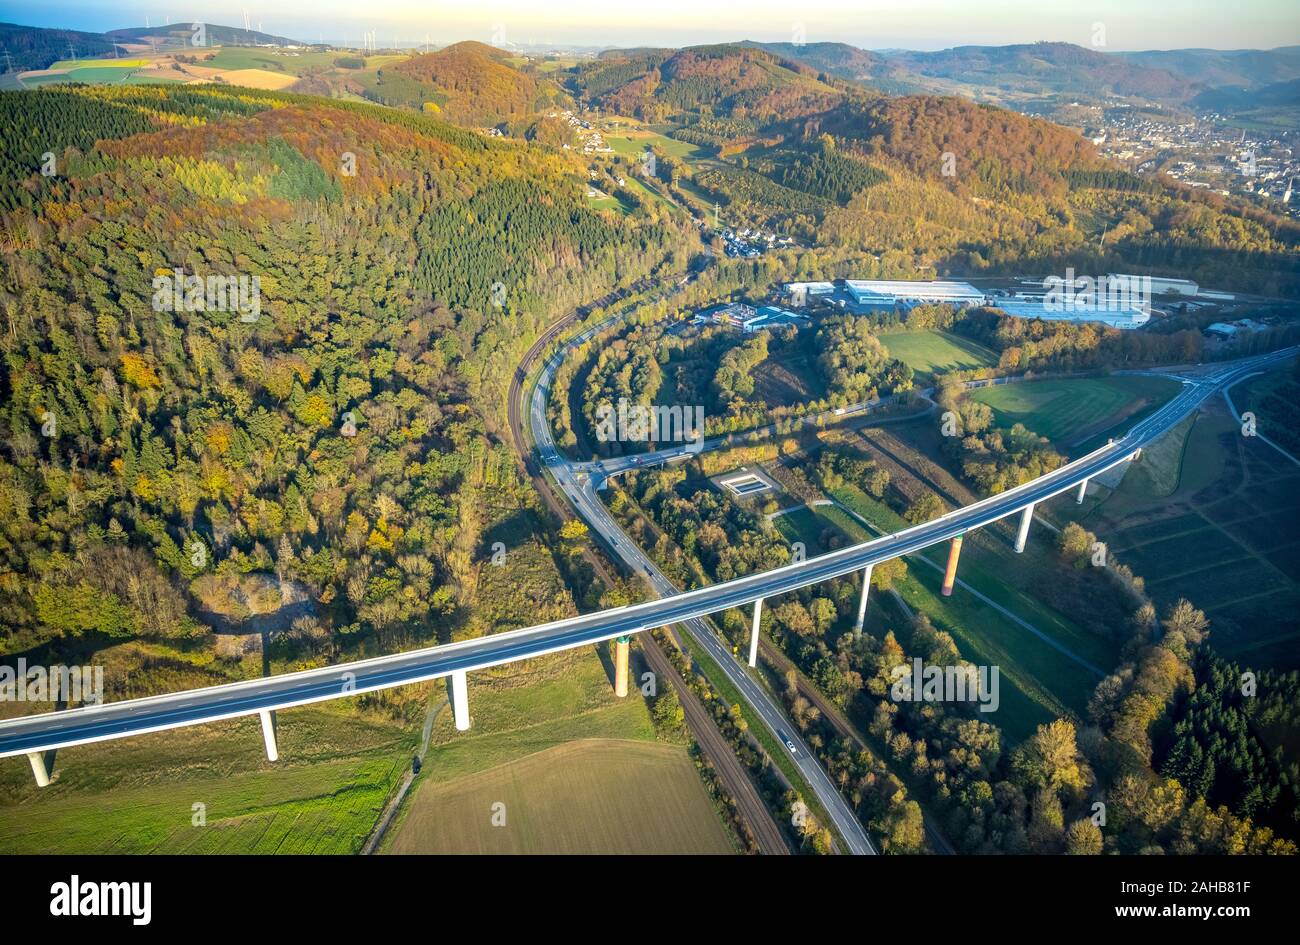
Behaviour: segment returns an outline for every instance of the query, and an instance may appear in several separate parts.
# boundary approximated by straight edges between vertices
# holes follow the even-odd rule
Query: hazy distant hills
[[[459,43],[387,68],[369,97],[392,104],[436,107],[459,123],[492,124],[524,115],[542,102],[555,102],[562,83],[607,108],[652,118],[701,104],[719,104],[723,110],[793,108],[792,117],[826,109],[848,81],[888,94],[954,94],[1014,107],[1036,100],[1097,102],[1112,99],[1226,113],[1300,105],[1293,80],[1300,79],[1300,45],[1267,50],[1193,49],[1107,52],[1062,42],[985,46],[962,46],[936,51],[868,50],[841,42],[771,43],[745,42],[673,49],[645,47],[602,51],[595,59],[582,61],[574,74],[544,76],[521,59],[481,43]],[[16,70],[42,69],[72,53],[81,58],[112,55],[116,44],[155,41],[172,45],[189,42],[194,25],[178,23],[156,27],[137,27],[95,33],[0,24],[0,42]],[[289,37],[205,23],[209,45],[306,45]]]
[[[1300,45],[1266,50],[1232,50],[1190,49],[1117,53],[1118,57],[1143,66],[1165,70],[1207,87],[1225,86],[1242,87],[1258,87],[1300,78]]]
[[[189,42],[194,33],[194,23],[173,24],[164,26],[126,28],[100,33],[61,29],[49,29],[2,22],[0,26],[0,69],[9,69],[11,59],[13,71],[44,69],[58,61],[74,57],[80,59],[113,56],[117,45],[147,43],[151,40],[173,45]],[[214,24],[203,24],[206,31],[206,42],[210,45],[277,45],[284,46],[307,45],[294,39]],[[7,52],[10,60],[3,59],[3,52]]]
[[[598,59],[580,63],[567,82],[590,104],[653,122],[686,116],[685,137],[696,144],[718,146],[761,138],[760,130],[774,122],[824,114],[851,94],[955,96],[1045,115],[1070,103],[1124,102],[1222,114],[1289,128],[1300,99],[1300,47],[1250,51],[1181,50],[1164,52],[1108,53],[1070,44],[1049,42],[1000,46],[966,46],[931,52],[905,51],[875,52],[838,42],[798,44],[745,42],[673,49],[606,50]]]
[[[1103,53],[1066,43],[1044,43],[1002,46],[965,46],[934,52],[904,52],[891,57],[912,73],[1033,94],[1050,94],[1135,97],[1162,102],[1183,101],[1195,92],[1196,84],[1188,79],[1162,68],[1151,68]]]
[[[1249,108],[1300,106],[1300,77],[1252,89],[1225,87],[1213,89],[1200,94],[1192,101],[1196,108],[1207,111],[1230,113]]]
[[[1045,42],[1002,46],[963,46],[932,52],[894,50],[887,53],[874,53],[841,43],[791,44],[753,44],[839,77],[866,82],[890,93],[936,90],[933,78],[957,85],[1025,95],[1112,96],[1140,98],[1160,102],[1184,102],[1202,88],[1197,81],[1168,68],[1156,67],[1067,43]]]
[[[1300,47],[1282,47],[1271,50],[1229,50],[1195,49],[1108,53],[1067,43],[1047,42],[1001,46],[964,46],[930,52],[899,50],[872,52],[842,43],[745,43],[748,47],[761,48],[837,77],[866,83],[891,94],[931,91],[984,91],[1023,96],[1053,95],[1089,99],[1112,97],[1143,100],[1166,105],[1203,107],[1203,103],[1229,100],[1244,105],[1239,92],[1277,86],[1269,95],[1285,96],[1285,83],[1300,76]],[[1214,98],[1217,89],[1223,89],[1228,98]]]
[[[248,30],[215,24],[205,23],[206,41],[208,45],[259,45],[302,46],[309,45],[298,40],[252,30]],[[139,27],[113,30],[104,34],[115,41],[136,43],[147,42],[152,38],[175,43],[182,42],[188,43],[194,32],[195,23],[184,22],[156,27]]]

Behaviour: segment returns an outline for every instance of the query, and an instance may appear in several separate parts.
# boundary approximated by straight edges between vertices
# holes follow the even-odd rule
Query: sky
[[[98,31],[122,27],[200,21],[240,27],[246,14],[253,29],[308,41],[359,43],[362,32],[374,30],[379,46],[430,42],[440,45],[469,38],[502,45],[539,43],[602,46],[658,45],[675,46],[744,39],[773,42],[841,41],[869,49],[940,49],[962,44],[997,45],[1053,39],[1104,50],[1195,48],[1267,48],[1300,44],[1300,5],[1294,0],[941,0],[589,0],[483,0],[474,4],[400,0],[359,3],[354,0],[243,0],[233,3],[202,0],[51,0],[0,0],[0,21]]]

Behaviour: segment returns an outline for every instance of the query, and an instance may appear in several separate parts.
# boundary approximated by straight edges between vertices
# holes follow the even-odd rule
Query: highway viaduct
[[[297,672],[168,694],[16,718],[0,722],[0,757],[27,755],[38,785],[50,783],[44,753],[55,749],[258,714],[269,760],[278,760],[273,711],[438,678],[447,678],[456,728],[465,731],[470,725],[468,674],[489,667],[615,639],[616,692],[627,694],[627,648],[631,635],[746,605],[754,606],[748,664],[756,663],[759,619],[764,599],[858,572],[868,579],[873,565],[946,541],[950,546],[943,593],[950,595],[958,564],[964,534],[1020,513],[1016,549],[1022,551],[1035,506],[1073,489],[1079,502],[1092,478],[1132,459],[1145,447],[1198,408],[1207,397],[1249,372],[1296,355],[1298,348],[1289,349],[1219,365],[1203,375],[1182,377],[1183,391],[1130,430],[1128,434],[1035,480],[896,533],[768,571],[634,605],[596,612],[480,638]],[[864,582],[857,620],[861,627],[870,580]]]

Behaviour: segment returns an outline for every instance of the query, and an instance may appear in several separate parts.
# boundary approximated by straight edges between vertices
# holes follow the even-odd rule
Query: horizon
[[[647,46],[679,47],[748,41],[767,43],[843,43],[870,51],[906,50],[931,51],[964,46],[1005,46],[1059,41],[1102,52],[1134,52],[1197,49],[1222,51],[1279,49],[1300,44],[1300,27],[1283,2],[1248,0],[1235,10],[1231,23],[1224,23],[1221,5],[1204,0],[1183,4],[1173,25],[1165,20],[1164,8],[1106,0],[1092,5],[1088,14],[1040,9],[1019,0],[974,5],[952,0],[924,0],[909,4],[888,2],[855,8],[845,0],[830,0],[798,7],[800,18],[791,19],[789,4],[760,0],[750,3],[727,0],[704,11],[681,0],[669,0],[652,14],[638,11],[615,16],[597,0],[578,0],[544,16],[528,5],[510,0],[473,13],[453,12],[433,16],[406,1],[385,6],[383,16],[356,16],[352,6],[333,0],[312,3],[290,0],[269,14],[250,5],[202,4],[185,12],[156,1],[109,3],[104,0],[48,4],[39,10],[5,0],[0,3],[0,20],[22,26],[101,32],[117,29],[202,22],[234,28],[248,28],[304,42],[359,47],[363,33],[374,31],[379,47],[444,46],[471,39],[504,47],[568,46],[601,49]]]

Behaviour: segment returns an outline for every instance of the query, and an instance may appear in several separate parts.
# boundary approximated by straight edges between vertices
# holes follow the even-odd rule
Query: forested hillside
[[[197,635],[195,588],[257,572],[306,591],[326,638],[447,639],[475,592],[485,520],[520,486],[512,452],[494,443],[509,377],[529,341],[558,311],[638,278],[685,250],[684,236],[638,218],[586,208],[580,168],[534,146],[496,142],[408,112],[243,89],[137,86],[3,94],[0,105],[23,133],[6,143],[4,188],[10,197],[0,230],[0,305],[4,314],[0,474],[0,604],[6,615],[0,650],[21,653],[50,642]],[[179,270],[185,276],[258,279],[257,306],[183,305],[158,288]],[[57,177],[35,172],[45,149],[58,155]]]
[[[783,59],[763,50],[733,45],[689,47],[664,58],[654,53],[621,59],[610,57],[580,69],[575,83],[584,96],[606,108],[654,122],[689,110],[764,123],[780,118],[791,118],[823,110],[840,99],[842,92],[820,81],[815,70]]]
[[[885,74],[893,71],[889,60],[880,54],[840,42],[770,43],[747,42],[740,45],[750,46],[763,49],[785,59],[805,64],[819,71],[841,78],[868,82],[878,87]]]
[[[382,71],[373,97],[388,104],[432,105],[427,109],[456,124],[475,126],[493,126],[504,121],[521,118],[560,98],[560,92],[550,82],[507,64],[507,52],[476,42],[462,42],[431,53],[415,56]]]
[[[43,69],[57,61],[68,57],[70,49],[80,56],[87,58],[102,55],[113,55],[115,47],[111,37],[105,34],[63,29],[48,29],[0,22],[0,48],[7,52],[10,57],[5,64],[14,70]]]

